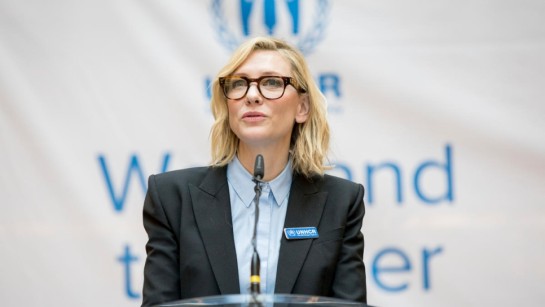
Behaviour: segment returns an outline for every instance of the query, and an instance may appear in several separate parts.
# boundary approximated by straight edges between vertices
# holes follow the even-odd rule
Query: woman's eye
[[[283,80],[279,78],[267,78],[262,81],[262,83],[263,85],[269,87],[282,87],[283,85]]]
[[[241,79],[239,80],[234,80],[231,82],[231,86],[232,88],[236,88],[245,87],[246,85],[246,84],[245,80]]]

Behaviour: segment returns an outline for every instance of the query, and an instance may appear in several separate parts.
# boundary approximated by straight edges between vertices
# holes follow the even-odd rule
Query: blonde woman
[[[265,170],[261,185],[262,192],[259,202],[259,220],[257,224],[257,248],[261,261],[261,293],[287,293],[335,297],[362,302],[366,301],[365,267],[362,260],[364,243],[361,227],[365,211],[363,201],[364,190],[362,185],[325,174],[329,137],[325,100],[316,85],[300,52],[284,41],[266,37],[257,37],[240,46],[212,84],[212,110],[215,120],[211,132],[212,161],[211,166],[179,170],[151,176],[144,206],[144,225],[149,237],[144,275],[143,306],[202,296],[249,293],[255,207],[253,174],[256,155],[263,155]],[[307,231],[301,236],[289,236],[302,227]]]

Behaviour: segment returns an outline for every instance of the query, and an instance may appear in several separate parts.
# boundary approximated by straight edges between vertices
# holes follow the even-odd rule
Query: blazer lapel
[[[240,293],[237,261],[233,233],[229,192],[226,175],[226,167],[220,168],[211,168],[208,174],[199,186],[189,186],[190,190],[195,218],[213,271],[221,294],[233,294]]]
[[[327,192],[319,192],[318,186],[319,178],[314,182],[309,182],[305,177],[295,174],[290,193],[284,228],[301,227],[318,227],[327,198]],[[291,293],[293,287],[305,260],[313,239],[293,240],[288,240],[282,235],[278,264],[275,293]]]

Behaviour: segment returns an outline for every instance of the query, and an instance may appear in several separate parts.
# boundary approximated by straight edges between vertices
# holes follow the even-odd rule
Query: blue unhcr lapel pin
[[[286,237],[286,239],[290,240],[297,239],[307,239],[318,238],[319,234],[316,227],[297,227],[295,228],[284,228],[284,233]]]

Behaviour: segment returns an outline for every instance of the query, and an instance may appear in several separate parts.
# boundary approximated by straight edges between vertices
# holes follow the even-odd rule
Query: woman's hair
[[[228,63],[218,74],[212,84],[212,91],[211,108],[215,121],[210,131],[212,163],[213,166],[223,166],[229,163],[235,156],[239,143],[239,139],[230,128],[227,101],[217,78],[228,76],[235,72],[244,61],[256,50],[267,50],[276,51],[291,64],[292,75],[296,80],[299,87],[299,95],[308,95],[309,107],[309,118],[303,123],[295,123],[292,133],[290,148],[294,171],[308,177],[315,175],[322,175],[328,167],[324,165],[329,147],[329,138],[330,134],[327,119],[326,99],[320,91],[311,75],[303,55],[293,47],[281,40],[268,37],[256,37],[242,44],[234,53]]]

